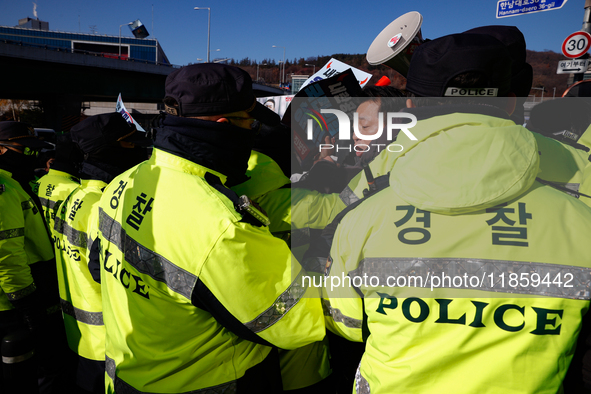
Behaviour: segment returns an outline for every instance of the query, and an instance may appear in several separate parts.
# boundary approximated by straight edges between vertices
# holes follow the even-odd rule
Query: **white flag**
[[[141,126],[140,124],[135,121],[131,115],[126,109],[122,101],[121,94],[119,94],[116,106],[116,111],[120,113],[127,122],[135,125],[138,131],[145,132],[145,131]]]

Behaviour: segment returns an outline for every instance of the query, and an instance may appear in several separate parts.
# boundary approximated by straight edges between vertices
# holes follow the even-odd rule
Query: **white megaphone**
[[[415,49],[424,42],[421,33],[421,28],[423,17],[419,12],[414,11],[405,14],[396,19],[387,26],[373,41],[367,52],[366,59],[370,65],[377,65],[384,64],[392,68],[405,77],[407,76],[412,55]]]

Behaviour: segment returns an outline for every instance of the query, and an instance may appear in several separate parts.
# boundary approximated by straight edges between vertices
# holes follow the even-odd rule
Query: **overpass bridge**
[[[121,59],[99,53],[39,45],[7,40],[0,40],[0,75],[4,76],[0,92],[0,99],[13,99],[38,100],[43,108],[45,127],[50,127],[56,130],[67,130],[78,122],[82,109],[82,103],[90,101],[103,101],[115,103],[120,92],[126,102],[161,103],[164,96],[165,77],[180,66],[165,65],[143,60]],[[281,90],[254,83],[255,94],[260,97],[284,94]]]

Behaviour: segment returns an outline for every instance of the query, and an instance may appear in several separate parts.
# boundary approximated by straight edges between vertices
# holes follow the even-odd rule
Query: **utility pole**
[[[591,33],[591,0],[585,0],[583,25],[582,26],[581,31],[584,31],[588,33]],[[574,74],[573,79],[573,83],[575,83],[583,80],[584,78],[584,73],[585,72],[581,73]]]

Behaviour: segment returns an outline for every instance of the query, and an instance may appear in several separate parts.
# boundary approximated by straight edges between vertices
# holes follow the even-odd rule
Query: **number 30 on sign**
[[[564,41],[562,45],[562,51],[563,55],[569,58],[577,58],[583,55],[588,51],[591,46],[591,35],[584,31],[578,31],[568,36]]]

